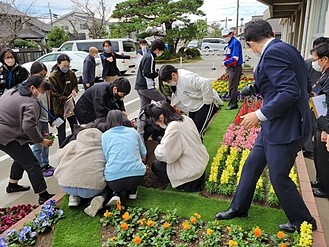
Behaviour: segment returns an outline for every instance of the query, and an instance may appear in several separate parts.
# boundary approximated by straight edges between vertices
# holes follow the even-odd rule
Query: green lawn
[[[177,208],[178,215],[185,217],[189,217],[196,212],[200,214],[205,221],[209,220],[213,220],[216,212],[227,209],[230,205],[230,201],[217,199],[212,199],[202,196],[198,193],[189,193],[179,192],[171,189],[161,190],[151,188],[141,187],[138,192],[138,199],[135,201],[122,201],[125,206],[134,206],[146,208],[153,208],[158,207],[161,212]],[[99,222],[100,216],[92,218],[83,213],[83,209],[87,205],[83,205],[77,208],[67,208],[67,197],[65,197],[62,204],[62,208],[66,217],[58,222],[54,233],[53,246],[58,247],[77,246],[99,247],[101,243],[99,231],[100,226]],[[222,224],[232,224],[239,225],[245,228],[251,228],[257,226],[269,233],[276,233],[278,230],[277,226],[282,223],[286,223],[287,220],[282,210],[257,206],[253,205],[249,212],[249,217],[245,218],[239,218],[227,221],[223,221]],[[233,120],[238,110],[225,111],[225,106],[217,115],[208,129],[204,138],[204,143],[208,150],[210,157],[208,168],[219,146],[227,127]]]

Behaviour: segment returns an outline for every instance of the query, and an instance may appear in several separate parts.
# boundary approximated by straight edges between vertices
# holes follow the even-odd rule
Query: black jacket
[[[117,67],[116,62],[116,58],[125,59],[130,59],[130,56],[128,55],[121,55],[117,53],[113,52],[108,53],[104,52],[103,51],[100,55],[100,56],[102,63],[103,69],[102,73],[102,77],[104,80],[106,76],[114,76],[118,75],[119,76],[121,75],[119,70]],[[112,57],[113,57],[113,60],[114,61],[110,62],[105,59]]]
[[[136,80],[135,88],[136,90],[143,89],[151,89],[155,88],[155,83],[154,79],[158,76],[158,72],[155,69],[155,62],[156,54],[152,51],[151,51],[142,57],[137,73]]]
[[[114,109],[118,109],[125,112],[124,102],[121,100],[117,100],[114,96],[112,91],[113,85],[106,82],[101,82],[103,83],[98,83],[84,92],[77,102],[75,107],[74,112],[80,124],[84,124],[92,122],[97,118],[106,117],[109,111]]]
[[[29,73],[25,68],[20,65],[16,64],[11,70],[12,76],[10,81],[10,70],[8,70],[7,66],[4,65],[0,66],[0,96],[3,94],[5,89],[9,89],[14,87],[21,83],[27,79],[29,75]]]
[[[327,70],[323,76],[321,76],[318,82],[319,89],[318,90],[318,95],[325,94],[327,109],[327,111],[326,116],[320,116],[316,121],[318,130],[325,131],[329,134],[329,91],[329,69],[327,69]]]
[[[83,63],[83,71],[82,78],[83,84],[89,83],[94,84],[95,80],[95,71],[96,65],[95,58],[89,54],[85,59]]]

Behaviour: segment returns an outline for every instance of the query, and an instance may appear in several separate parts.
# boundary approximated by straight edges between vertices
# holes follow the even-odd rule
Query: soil
[[[53,240],[53,238],[54,228],[56,226],[52,226],[50,229],[45,232],[41,234],[37,234],[37,237],[35,246],[42,247],[47,247],[52,246]]]

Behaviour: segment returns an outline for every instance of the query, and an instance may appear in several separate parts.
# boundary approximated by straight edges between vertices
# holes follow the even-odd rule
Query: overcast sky
[[[224,27],[226,17],[233,20],[227,24],[231,26],[235,25],[237,12],[237,1],[233,0],[204,0],[204,5],[200,8],[206,13],[207,21],[208,23],[215,22],[221,22]],[[72,6],[72,2],[69,0],[14,0],[18,3],[21,3],[20,6],[29,6],[28,2],[33,2],[33,11],[38,17],[49,18],[48,2],[52,13],[59,15],[59,16],[67,13],[73,10]],[[243,23],[251,19],[251,16],[256,15],[261,15],[267,8],[267,6],[262,4],[255,0],[240,0],[239,17],[238,19],[244,18]],[[113,9],[116,3],[124,1],[125,0],[107,0],[108,5]],[[89,2],[93,2],[97,5],[98,0],[89,0]],[[87,0],[80,0],[81,2],[85,2]],[[239,25],[241,21],[239,20]]]

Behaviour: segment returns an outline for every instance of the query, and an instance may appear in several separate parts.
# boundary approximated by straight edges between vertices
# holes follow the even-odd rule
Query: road
[[[5,207],[25,203],[30,203],[34,204],[37,203],[38,196],[34,194],[32,189],[27,192],[22,192],[10,194],[7,194],[5,190],[8,183],[8,179],[10,168],[12,161],[10,157],[4,153],[0,152],[0,201],[0,207]],[[214,80],[224,73],[224,69],[219,66],[222,60],[222,56],[212,55],[204,56],[202,60],[196,62],[188,63],[182,65],[178,64],[172,64],[179,68],[181,67],[195,72],[211,80]],[[129,117],[131,119],[138,116],[139,106],[139,100],[137,92],[134,89],[136,74],[129,74],[125,76],[132,84],[132,90],[130,94],[126,96],[124,100]],[[61,189],[58,185],[56,180],[53,176],[48,178],[45,178],[47,182],[49,193],[55,193],[61,191]],[[56,155],[58,144],[56,141],[50,149],[50,164],[55,167],[57,166]],[[30,183],[25,172],[20,184],[25,185],[29,185]],[[80,84],[80,91],[78,96],[79,98],[84,91]],[[51,128],[50,132],[56,133],[57,132],[55,128]],[[157,65],[158,69],[162,65]]]

